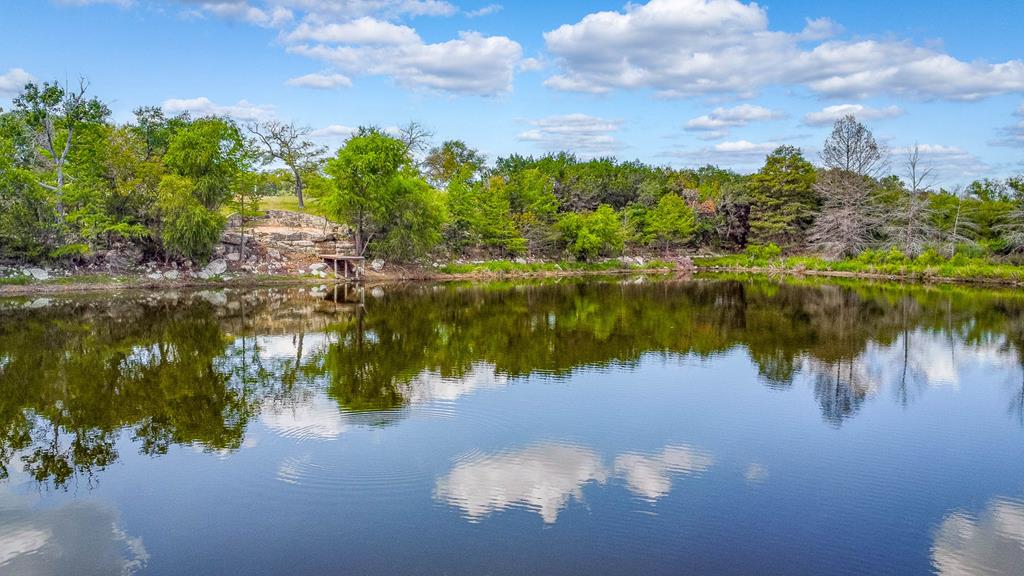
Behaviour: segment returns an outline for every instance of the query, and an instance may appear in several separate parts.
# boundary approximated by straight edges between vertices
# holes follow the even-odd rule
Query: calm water
[[[367,290],[364,295],[290,289],[0,301],[0,569],[1,574],[683,574],[1023,574],[1024,565],[1024,295],[1012,292],[706,279],[693,281],[618,280],[509,285],[423,285]]]

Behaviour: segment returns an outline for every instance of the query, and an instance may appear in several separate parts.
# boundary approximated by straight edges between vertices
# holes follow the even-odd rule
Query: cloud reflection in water
[[[552,524],[571,499],[582,500],[582,487],[592,481],[602,485],[612,476],[623,478],[629,491],[646,500],[656,500],[670,493],[673,475],[697,475],[709,469],[715,461],[709,453],[686,446],[668,446],[657,454],[626,453],[617,457],[610,470],[593,450],[581,446],[559,443],[541,443],[519,450],[476,457],[458,464],[447,474],[436,482],[435,497],[461,509],[468,520],[475,522],[492,513],[519,506],[538,512],[546,524]]]

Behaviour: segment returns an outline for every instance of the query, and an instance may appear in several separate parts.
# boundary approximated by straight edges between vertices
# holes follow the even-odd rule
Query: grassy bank
[[[609,260],[598,262],[518,262],[506,260],[491,260],[477,263],[450,263],[437,268],[438,273],[449,275],[516,275],[550,273],[595,272],[608,272],[638,270],[671,270],[676,268],[675,263],[655,260],[639,264],[617,260]]]
[[[760,272],[798,274],[802,273],[873,278],[898,278],[923,281],[981,282],[988,283],[1015,284],[1024,283],[1024,266],[959,255],[949,259],[941,258],[932,253],[927,253],[917,258],[910,258],[896,252],[877,252],[869,251],[856,258],[840,260],[830,260],[813,256],[764,256],[756,254],[741,254],[711,257],[698,257],[693,260],[699,270],[745,270]]]

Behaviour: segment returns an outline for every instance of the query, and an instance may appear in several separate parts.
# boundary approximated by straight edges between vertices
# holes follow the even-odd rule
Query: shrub
[[[208,210],[192,194],[192,184],[186,179],[174,176],[168,176],[161,181],[158,204],[161,216],[160,239],[165,253],[169,256],[183,258],[197,262],[205,262],[209,259],[225,225],[225,218],[218,213]]]
[[[618,215],[609,205],[601,205],[594,212],[586,213],[568,213],[560,220],[558,225],[568,249],[578,260],[589,260],[599,256],[609,256],[619,253],[623,248],[625,235]]]
[[[758,262],[763,262],[776,259],[780,257],[782,253],[781,248],[774,243],[763,244],[765,245],[755,244],[748,245],[745,252],[752,264]]]
[[[925,266],[936,266],[944,263],[947,260],[942,256],[933,248],[929,248],[923,252],[915,259],[915,263]]]
[[[871,249],[863,251],[854,258],[855,263],[878,266],[885,265],[902,265],[911,263],[911,259],[897,248],[893,247],[887,250],[877,250]]]
[[[87,255],[90,251],[90,247],[86,244],[80,243],[75,243],[63,246],[54,250],[49,253],[49,257],[54,260],[67,259],[75,259],[75,258]]]

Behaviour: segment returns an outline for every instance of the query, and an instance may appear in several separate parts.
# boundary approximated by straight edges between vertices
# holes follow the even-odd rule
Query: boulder
[[[379,258],[377,258],[372,261],[370,265],[371,269],[376,272],[380,272],[385,266],[385,261]]]
[[[309,270],[313,272],[319,272],[328,270],[329,266],[325,263],[316,263],[318,264],[313,264],[309,266]]]
[[[241,258],[238,252],[233,251],[225,256],[226,260],[232,262],[238,262]]]
[[[141,261],[142,257],[141,251],[132,249],[118,249],[106,252],[103,258],[104,263],[111,269],[132,269]]]
[[[285,242],[311,241],[314,235],[304,232],[292,232],[286,233],[276,232],[269,235],[270,240],[274,241]]]
[[[200,275],[206,274],[205,278],[220,275],[227,271],[228,265],[224,259],[215,259],[210,262],[204,267],[200,273]]]
[[[242,244],[242,234],[234,232],[226,232],[222,234],[220,242],[223,244],[238,246]],[[255,241],[254,237],[250,234],[246,232],[244,239],[246,245],[252,245]]]
[[[176,270],[171,270],[163,273],[163,277],[168,280],[178,280],[181,274]]]
[[[151,280],[160,280],[164,277],[163,276],[162,274],[158,272],[154,272],[154,273],[147,274],[146,277]]]
[[[34,267],[23,270],[23,275],[31,276],[35,280],[41,280],[39,281],[47,280],[51,277],[49,272],[41,268]]]

